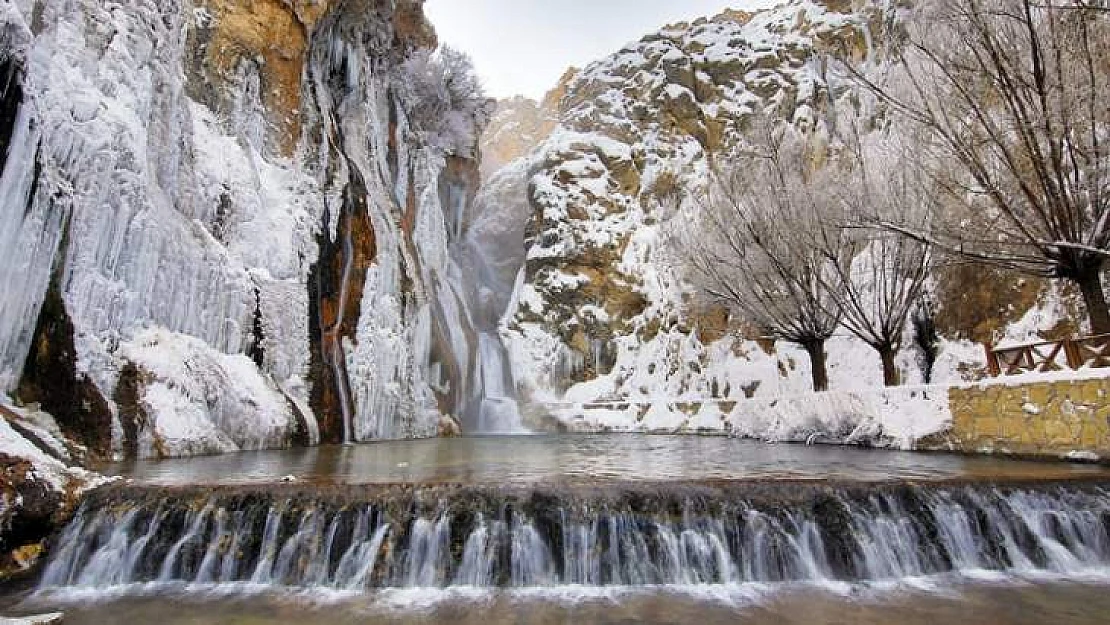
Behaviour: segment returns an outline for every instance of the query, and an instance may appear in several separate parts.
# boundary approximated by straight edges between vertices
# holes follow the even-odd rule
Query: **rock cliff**
[[[488,114],[484,102],[429,102],[421,81],[436,80],[435,35],[418,0],[141,0],[123,4],[98,0],[18,0],[0,5],[0,52],[4,81],[0,130],[5,155],[0,191],[0,387],[24,404],[37,403],[56,418],[60,431],[96,455],[165,456],[302,444],[435,435],[443,416],[457,413],[477,343],[464,337],[470,320],[452,250],[455,217],[477,188],[477,137]],[[421,113],[434,107],[455,115],[451,142]],[[453,185],[460,191],[449,198],[440,188]]]

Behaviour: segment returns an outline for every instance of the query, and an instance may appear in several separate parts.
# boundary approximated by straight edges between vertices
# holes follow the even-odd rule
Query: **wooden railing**
[[[1032,372],[1049,372],[1070,369],[1110,367],[1110,333],[1082,338],[1041,342],[1005,348],[996,348],[986,345],[986,352],[988,373],[992,376],[1011,375]]]

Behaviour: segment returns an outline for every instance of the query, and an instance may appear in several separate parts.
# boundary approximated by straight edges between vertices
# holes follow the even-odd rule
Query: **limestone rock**
[[[514,302],[501,328],[523,387],[540,397],[561,396],[569,385],[574,398],[628,397],[643,393],[707,396],[725,389],[738,395],[745,388],[777,389],[761,381],[778,377],[779,359],[751,350],[763,363],[747,369],[727,363],[748,360],[736,357],[727,323],[711,316],[701,319],[687,311],[681,285],[662,252],[669,202],[704,189],[708,167],[727,164],[732,151],[742,146],[752,115],[765,112],[819,132],[830,89],[822,65],[815,60],[819,53],[855,54],[874,18],[875,7],[796,1],[755,13],[728,11],[714,17],[670,25],[566,77],[558,87],[558,123],[531,152],[503,171],[524,173],[532,213],[525,228],[527,249]],[[533,103],[527,111],[536,118],[538,109]],[[504,154],[516,154],[519,142]]]

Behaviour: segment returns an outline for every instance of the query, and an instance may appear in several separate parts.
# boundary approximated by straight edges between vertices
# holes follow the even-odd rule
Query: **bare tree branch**
[[[888,218],[877,222],[891,231],[968,258],[1031,274],[1071,280],[1082,290],[1093,332],[1110,332],[1110,316],[1102,290],[1101,273],[1110,255],[1110,162],[1107,139],[1110,132],[1110,109],[1104,100],[1110,89],[1110,15],[1104,2],[1009,0],[937,0],[919,4],[912,21],[890,38],[898,68],[880,76],[874,67],[848,68],[856,83],[879,98],[918,139],[917,157],[910,162],[942,195],[948,209],[923,225]]]

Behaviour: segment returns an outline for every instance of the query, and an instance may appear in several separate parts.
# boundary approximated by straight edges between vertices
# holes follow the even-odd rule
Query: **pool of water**
[[[451,623],[465,625],[597,623],[604,624],[658,623],[662,624],[833,625],[933,625],[940,623],[1007,625],[1041,625],[1048,622],[1075,625],[1103,625],[1110,613],[1110,593],[1105,581],[1033,580],[1001,577],[987,580],[922,580],[885,587],[857,585],[797,585],[792,587],[738,586],[638,589],[573,589],[496,592],[463,589],[450,591],[418,589],[352,596],[297,592],[161,589],[95,596],[42,597],[24,605],[24,612],[36,608],[64,610],[67,625],[98,625],[106,623],[155,623],[162,625],[243,625],[252,624],[293,625],[418,624]]]
[[[878,450],[838,446],[775,445],[724,437],[629,435],[575,435],[476,437],[390,442],[230,454],[221,456],[122,463],[101,467],[104,473],[132,478],[136,483],[153,485],[256,484],[277,481],[292,475],[299,481],[346,484],[403,483],[533,484],[542,482],[595,483],[599,481],[744,480],[828,479],[857,481],[924,480],[1060,479],[1110,476],[1109,469],[1097,465],[1020,461],[992,457]]]

